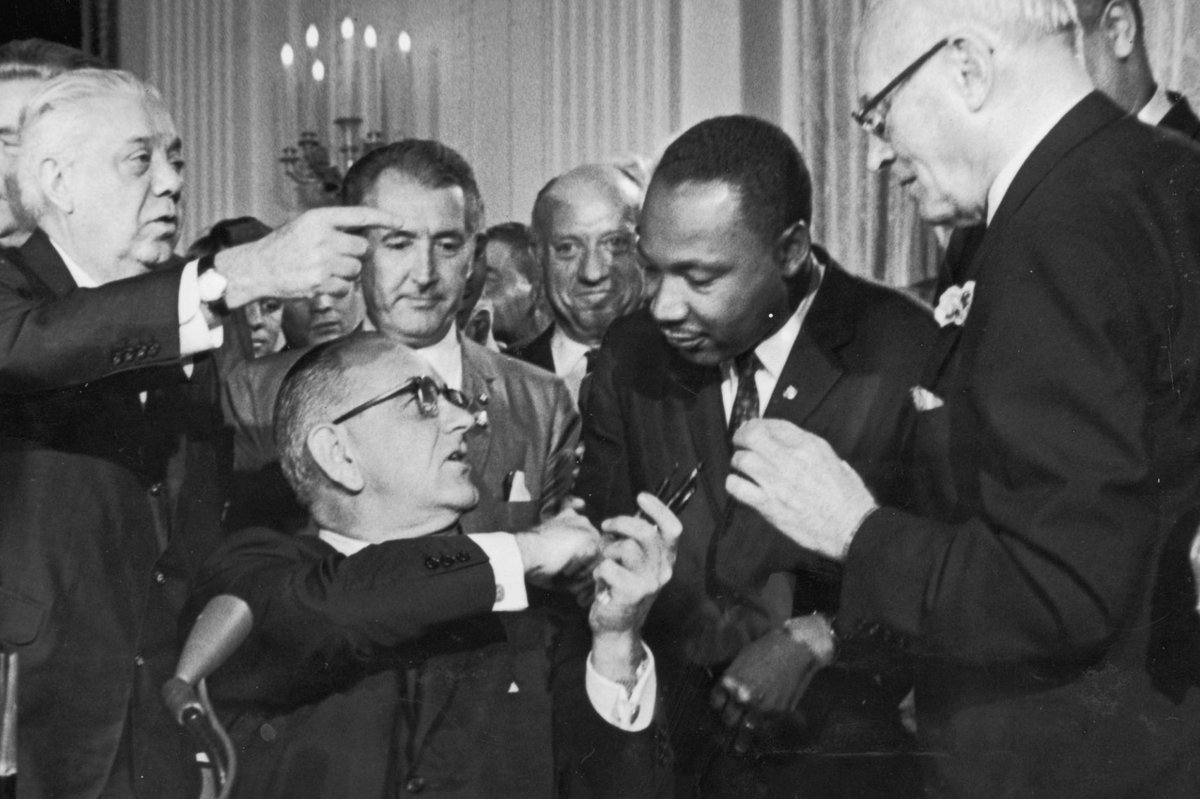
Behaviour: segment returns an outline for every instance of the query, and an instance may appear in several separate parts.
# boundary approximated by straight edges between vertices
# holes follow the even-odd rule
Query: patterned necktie
[[[756,373],[762,366],[754,351],[750,350],[735,358],[735,367],[738,379],[737,388],[730,417],[728,432],[730,439],[746,421],[759,417],[759,400],[755,378]]]

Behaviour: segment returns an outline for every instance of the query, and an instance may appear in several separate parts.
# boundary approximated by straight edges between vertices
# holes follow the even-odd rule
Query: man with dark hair
[[[67,72],[40,85],[23,117],[18,165],[23,200],[39,223],[16,257],[0,253],[0,606],[0,646],[20,657],[19,766],[22,795],[68,797],[175,797],[198,790],[183,736],[158,699],[158,687],[170,675],[178,654],[178,618],[189,581],[219,539],[227,449],[210,351],[221,345],[221,315],[263,296],[296,296],[316,290],[344,291],[357,276],[366,242],[343,229],[396,222],[375,209],[317,209],[260,239],[184,264],[173,256],[182,186],[180,140],[159,92],[126,72],[90,69]]]
[[[554,315],[554,324],[523,348],[513,351],[513,355],[557,374],[565,380],[575,399],[591,362],[589,355],[597,349],[611,322],[635,310],[642,303],[643,277],[635,253],[636,225],[642,197],[641,189],[630,176],[614,165],[587,163],[553,179],[538,193],[532,213],[532,231],[543,273],[544,290]]]
[[[21,112],[27,101],[43,82],[63,72],[83,68],[104,68],[108,66],[100,59],[63,44],[39,39],[11,40],[0,45],[0,246],[19,247],[35,226],[34,220],[22,220],[15,179],[10,179],[17,146]]]
[[[812,181],[796,147],[782,130],[760,119],[732,116],[705,120],[681,135],[665,152],[651,179],[641,217],[639,250],[651,293],[650,309],[612,326],[592,375],[584,433],[585,455],[577,490],[597,517],[628,511],[638,490],[704,463],[697,495],[681,516],[684,527],[676,573],[652,610],[645,634],[657,654],[677,758],[677,779],[693,796],[802,795],[906,796],[916,793],[911,763],[901,754],[907,738],[896,709],[909,688],[904,678],[879,664],[869,668],[847,659],[830,669],[836,650],[829,624],[837,611],[838,569],[830,560],[805,556],[752,510],[733,503],[725,493],[732,429],[758,415],[783,418],[830,437],[841,456],[868,474],[874,490],[900,503],[906,499],[900,465],[904,412],[935,329],[926,311],[900,294],[849,275],[810,239]]]
[[[526,345],[547,329],[551,323],[551,316],[547,306],[533,238],[529,227],[519,222],[506,222],[488,228],[485,255],[486,274],[483,298],[491,304],[493,316],[493,333],[496,340],[512,352]]]
[[[874,0],[857,44],[856,75],[861,104],[853,116],[868,134],[870,167],[890,170],[928,215],[945,205],[988,220],[982,243],[936,313],[943,327],[914,398],[911,462],[923,490],[920,506],[905,510],[882,499],[817,436],[777,420],[759,420],[738,431],[728,491],[802,546],[844,564],[837,630],[843,643],[904,654],[914,665],[918,738],[934,753],[931,788],[951,796],[1199,796],[1200,774],[1194,767],[1200,732],[1200,631],[1187,556],[1200,496],[1200,150],[1183,138],[1141,123],[1095,88],[1078,55],[1079,28],[1074,0]]]
[[[659,755],[665,745],[654,711],[657,690],[653,657],[640,641],[640,625],[658,590],[670,573],[680,521],[662,504],[648,495],[638,501],[646,517],[610,519],[603,527],[612,537],[599,564],[601,539],[584,517],[569,511],[529,532],[457,535],[458,522],[479,496],[469,474],[467,437],[475,422],[462,394],[446,385],[420,356],[384,333],[360,333],[311,350],[291,369],[280,392],[276,422],[284,473],[316,522],[317,536],[291,537],[267,530],[248,530],[233,538],[210,562],[199,584],[198,601],[226,592],[246,599],[254,616],[254,633],[212,681],[217,704],[233,716],[231,731],[241,753],[237,796],[381,797],[402,792],[442,797],[596,796],[617,799],[669,795],[669,773]],[[527,606],[525,582],[546,585],[563,573],[591,576],[593,566],[609,590],[590,609],[592,653],[572,665],[558,696],[572,714],[571,738],[553,742],[558,755],[557,788],[513,748],[531,732],[520,707],[526,676],[506,639],[502,617]]]

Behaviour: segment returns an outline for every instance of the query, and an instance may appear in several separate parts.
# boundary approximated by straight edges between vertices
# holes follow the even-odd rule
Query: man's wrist
[[[639,678],[639,668],[645,660],[645,650],[640,635],[632,631],[603,631],[594,633],[593,637],[592,658],[593,666],[598,674],[611,681],[620,684],[630,691]]]
[[[241,245],[218,252],[212,257],[212,269],[227,281],[223,300],[229,309],[240,307],[268,294],[255,291],[254,287],[246,285],[247,270],[243,268],[240,262],[244,255],[243,250],[248,245]]]

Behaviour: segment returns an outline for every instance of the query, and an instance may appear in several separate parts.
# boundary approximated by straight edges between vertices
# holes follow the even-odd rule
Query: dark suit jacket
[[[934,305],[946,288],[961,281],[959,277],[967,267],[982,241],[986,226],[981,224],[958,229],[953,232],[947,245],[946,252],[938,273],[934,297]],[[1194,113],[1185,97],[1175,92],[1167,92],[1173,106],[1159,123],[1159,127],[1179,134],[1194,141],[1200,142],[1200,119]]]
[[[416,789],[423,795],[471,798],[494,796],[655,796],[670,791],[663,731],[656,725],[641,733],[625,733],[607,724],[589,705],[578,668],[573,715],[577,737],[561,743],[557,792],[525,757],[514,756],[513,744],[527,736],[527,676],[506,643],[502,615],[489,613],[495,597],[494,575],[481,549],[465,536],[447,535],[378,544],[346,558],[317,537],[286,537],[263,529],[239,534],[212,560],[199,587],[198,603],[218,593],[231,593],[249,602],[255,619],[253,636],[213,678],[213,691],[227,715],[242,760],[236,795],[248,797],[392,797]]]
[[[930,493],[922,516],[887,508],[870,515],[850,546],[837,625],[842,636],[891,643],[913,654],[924,665],[917,686],[918,727],[928,746],[946,751],[941,778],[952,793],[985,796],[1200,796],[1200,779],[1195,768],[1200,702],[1196,686],[1200,644],[1186,552],[1196,524],[1178,521],[1200,496],[1200,150],[1137,122],[1096,92],[1073,108],[1030,155],[1004,197],[964,278],[976,284],[966,324],[944,328],[923,384],[946,404],[918,415],[913,452]]]
[[[157,699],[159,686],[172,672],[178,652],[177,623],[189,579],[218,540],[222,502],[219,465],[228,458],[210,358],[198,358],[190,381],[179,366],[178,303],[180,268],[169,268],[95,289],[78,289],[46,236],[38,231],[17,254],[0,258],[0,537],[0,643],[20,655],[19,770],[22,796],[97,796],[113,768],[133,769],[143,796],[180,797],[195,779],[175,726]],[[139,392],[149,392],[144,410]]]
[[[703,459],[705,467],[696,494],[680,516],[684,526],[674,575],[651,610],[645,633],[659,660],[669,702],[692,706],[694,716],[706,716],[707,686],[691,688],[691,700],[676,698],[685,692],[671,683],[689,664],[710,667],[710,683],[745,645],[797,613],[835,612],[839,573],[836,565],[806,555],[769,526],[753,509],[732,504],[724,489],[730,458],[718,368],[701,368],[684,361],[664,342],[648,312],[613,324],[598,359],[584,422],[585,456],[577,490],[597,518],[631,512],[637,491],[652,489],[678,464],[682,475]],[[900,450],[910,387],[916,384],[936,328],[926,309],[898,293],[851,276],[831,262],[763,415],[787,419],[829,439],[835,449],[861,472],[878,497],[897,502],[904,497]],[[672,732],[682,767],[701,768],[711,751],[683,740],[688,724],[678,724]],[[833,732],[824,740],[832,750],[853,751],[884,745],[880,740],[833,740]],[[887,700],[858,695],[874,715],[881,700],[894,725],[898,695]],[[822,716],[837,717],[837,709],[817,704],[810,708],[815,727]],[[817,684],[807,693],[819,703],[829,693]],[[693,729],[711,735],[707,721],[698,718]],[[830,672],[818,680],[840,680]]]
[[[555,329],[555,325],[553,321],[543,332],[523,346],[513,348],[507,353],[511,356],[551,372],[555,372],[551,343]]]

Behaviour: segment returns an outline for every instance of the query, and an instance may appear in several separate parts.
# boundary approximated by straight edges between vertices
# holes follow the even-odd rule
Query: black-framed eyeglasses
[[[410,393],[415,396],[420,414],[427,418],[437,417],[440,410],[440,398],[443,397],[454,406],[466,409],[469,403],[465,395],[460,391],[441,385],[431,376],[424,375],[408,378],[401,386],[389,390],[352,408],[333,419],[333,424],[339,424],[373,407],[393,399]]]
[[[950,43],[950,38],[944,38],[918,57],[877,93],[866,101],[858,108],[851,112],[852,118],[868,133],[883,138],[887,113],[887,108],[880,109],[881,103],[905,81],[912,77],[916,72],[936,54]]]

